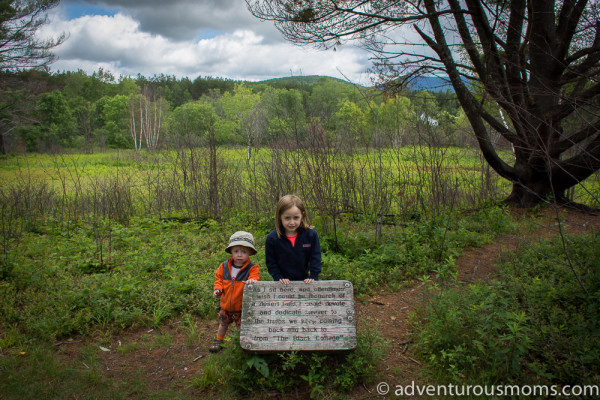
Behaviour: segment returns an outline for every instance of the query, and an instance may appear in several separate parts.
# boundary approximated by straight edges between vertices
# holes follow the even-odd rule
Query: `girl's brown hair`
[[[292,194],[288,194],[280,198],[277,205],[275,216],[275,227],[277,235],[280,239],[282,237],[282,233],[283,227],[281,221],[281,214],[289,209],[293,207],[297,207],[301,211],[302,215],[301,226],[303,228],[310,228],[310,222],[303,201],[297,196]]]

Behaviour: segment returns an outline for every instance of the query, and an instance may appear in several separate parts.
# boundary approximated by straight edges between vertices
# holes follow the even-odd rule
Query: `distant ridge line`
[[[437,92],[449,90],[449,91],[454,92],[454,90],[449,80],[450,79],[434,76],[419,76],[413,78],[407,86],[409,90],[417,91],[426,90]],[[309,75],[305,76],[291,76],[287,77],[273,78],[256,82],[257,83],[286,85],[292,84],[297,85],[301,84],[312,85],[324,80],[332,80],[341,83],[354,86],[355,84],[339,78],[321,75]]]

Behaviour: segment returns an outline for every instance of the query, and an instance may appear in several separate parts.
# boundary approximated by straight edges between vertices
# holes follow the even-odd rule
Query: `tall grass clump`
[[[491,285],[479,283],[461,289],[435,290],[426,297],[414,320],[416,344],[431,373],[441,382],[482,384],[598,384],[600,367],[600,271],[600,234],[593,233],[586,235],[564,237],[531,245],[504,257],[500,266],[500,279]]]
[[[371,382],[377,375],[377,363],[387,353],[388,343],[380,335],[378,329],[365,329],[357,331],[357,347],[353,352],[337,353],[307,352],[251,353],[243,351],[238,344],[239,337],[236,333],[228,339],[223,352],[207,361],[202,375],[196,378],[195,385],[201,389],[217,390],[221,395],[223,390],[231,390],[233,395],[255,395],[261,398],[265,393],[278,392],[282,394],[291,392],[302,393],[302,397],[321,398],[327,393],[341,395],[348,392],[359,384]]]

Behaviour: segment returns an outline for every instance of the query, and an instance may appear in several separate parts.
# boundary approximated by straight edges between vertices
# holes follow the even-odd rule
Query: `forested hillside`
[[[184,144],[202,145],[209,135],[200,121],[202,107],[215,116],[214,137],[217,145],[264,145],[291,138],[298,143],[306,139],[307,126],[315,123],[328,133],[328,137],[347,147],[396,146],[420,143],[419,125],[438,130],[437,139],[440,145],[468,145],[473,143],[466,119],[451,91],[422,91],[377,89],[357,86],[338,79],[316,76],[283,78],[259,82],[245,82],[209,77],[199,77],[193,80],[164,75],[149,77],[115,77],[110,72],[100,69],[89,76],[84,71],[51,73],[37,70],[3,73],[0,79],[0,149],[1,153],[52,152],[70,150],[91,152],[106,148],[143,149],[163,149]]]

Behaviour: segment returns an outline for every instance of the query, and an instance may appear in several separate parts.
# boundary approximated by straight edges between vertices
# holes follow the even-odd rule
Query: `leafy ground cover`
[[[229,256],[222,250],[229,235],[236,230],[249,229],[255,236],[260,247],[271,228],[269,220],[240,215],[220,222],[209,220],[184,222],[153,218],[131,218],[126,225],[105,219],[70,224],[67,230],[62,222],[48,219],[29,220],[24,233],[7,241],[0,269],[3,290],[0,294],[0,316],[9,333],[4,333],[3,347],[23,345],[33,340],[51,341],[78,334],[87,335],[97,328],[117,331],[149,324],[155,326],[184,312],[207,318],[217,306],[211,295],[215,267]],[[513,229],[503,209],[495,208],[466,218],[457,216],[399,227],[389,227],[384,239],[376,240],[365,224],[343,223],[339,228],[345,234],[335,242],[329,236],[323,235],[323,279],[349,279],[354,283],[356,294],[360,299],[379,287],[398,288],[406,281],[430,272],[449,273],[454,269],[454,259],[467,246],[491,241],[494,235]],[[260,265],[264,265],[264,252],[253,258]],[[263,268],[262,279],[271,279]],[[481,225],[481,217],[490,223]],[[497,224],[496,218],[506,222]]]
[[[557,213],[550,209],[542,209],[530,214],[519,210],[511,210],[511,214],[521,227],[519,231],[499,236],[491,243],[467,249],[456,261],[458,267],[456,279],[439,279],[432,275],[429,281],[421,280],[392,293],[382,293],[359,305],[359,312],[380,321],[382,331],[390,343],[390,352],[380,364],[380,375],[375,382],[385,381],[391,385],[410,385],[412,381],[419,385],[438,385],[451,383],[457,385],[482,384],[489,383],[491,374],[496,374],[496,384],[524,383],[532,385],[536,383],[564,385],[559,377],[550,375],[549,370],[555,373],[574,364],[564,361],[561,357],[572,358],[573,353],[564,352],[573,337],[587,337],[587,345],[580,348],[586,355],[587,367],[578,362],[580,376],[571,380],[570,385],[588,383],[600,385],[596,366],[590,362],[598,359],[598,347],[591,348],[597,339],[594,329],[581,329],[581,324],[573,324],[579,320],[565,317],[561,302],[555,302],[553,307],[546,307],[545,314],[553,314],[557,321],[562,319],[562,328],[538,330],[539,317],[522,308],[508,310],[515,312],[524,312],[527,319],[525,327],[529,336],[539,341],[536,345],[524,343],[531,349],[520,361],[521,374],[504,373],[504,368],[513,368],[512,362],[495,366],[477,364],[479,350],[470,352],[468,346],[473,346],[472,337],[495,327],[485,320],[500,319],[498,315],[508,311],[501,308],[478,314],[494,295],[499,298],[506,290],[500,284],[510,270],[516,267],[520,272],[517,276],[527,274],[537,269],[525,263],[528,259],[520,254],[533,252],[547,261],[563,245],[546,247],[540,254],[538,242],[552,238],[556,239],[561,232],[571,235],[571,239],[582,249],[585,256],[577,261],[583,266],[590,262],[597,262],[597,257],[588,257],[589,252],[598,251],[598,241],[591,234],[600,230],[600,217],[565,209]],[[351,399],[377,398],[376,386],[372,384],[355,389]],[[454,337],[452,326],[462,323],[460,330],[467,345],[457,351],[451,342]],[[495,335],[488,331],[480,342],[487,344],[509,339],[507,335]],[[570,267],[562,263],[563,277],[568,277],[569,290],[577,285],[575,276],[564,271]],[[433,339],[451,344],[446,348],[437,348],[425,343]],[[520,280],[521,285],[543,286],[539,280]],[[539,340],[551,332],[556,335],[542,346]],[[431,309],[450,311],[435,319]],[[490,351],[479,361],[490,362],[495,359]],[[479,315],[475,329],[469,329],[467,323]],[[581,288],[571,292],[571,298],[581,299]],[[598,310],[587,309],[588,317],[593,317]],[[580,331],[575,336],[568,332],[572,329]],[[557,290],[549,290],[547,295],[552,296]],[[418,398],[418,396],[400,396],[399,398]],[[516,259],[520,261],[514,265],[508,261]],[[495,329],[509,329],[508,324]],[[474,300],[475,294],[486,294]],[[546,369],[536,368],[544,364]],[[514,351],[508,358],[519,353]],[[449,361],[454,356],[455,364]],[[507,319],[501,323],[511,322]],[[590,318],[588,323],[596,319]]]
[[[7,392],[29,397],[17,384],[28,374],[27,381],[45,380],[40,374],[48,376],[51,381],[87,380],[94,377],[106,383],[101,358],[103,349],[121,353],[170,349],[175,337],[187,335],[186,342],[198,349],[200,344],[208,343],[214,329],[198,329],[198,321],[213,318],[218,305],[211,296],[214,268],[227,257],[222,248],[230,233],[243,227],[253,232],[260,248],[266,234],[271,228],[269,219],[240,214],[235,219],[219,221],[146,218],[129,218],[127,225],[104,219],[69,224],[66,230],[63,222],[49,218],[29,219],[21,235],[13,237],[6,242],[1,266],[0,317],[3,321],[0,345]],[[357,299],[366,299],[380,288],[397,289],[405,282],[427,273],[452,273],[455,257],[466,247],[476,242],[490,242],[495,235],[514,229],[505,211],[497,207],[467,217],[455,215],[449,219],[398,226],[388,226],[380,239],[362,223],[346,221],[339,227],[346,235],[336,241],[323,234],[324,279],[353,279]],[[20,362],[43,362],[66,374],[69,368],[63,368],[62,358],[55,359],[53,346],[63,351],[75,348],[85,371],[75,368],[72,375],[56,376],[60,372],[49,370],[45,373],[27,368]],[[366,378],[367,365],[356,365],[370,358],[362,356],[354,359],[353,367],[343,369],[359,371],[340,381],[335,390],[347,391]],[[316,376],[308,370],[298,374],[311,377],[308,386],[318,394],[325,390],[326,375]],[[147,332],[129,344],[119,338],[119,346],[112,339],[128,332]],[[378,346],[366,344],[372,361],[378,359],[384,340]],[[206,388],[208,382],[219,388],[217,379],[201,378],[196,385]],[[310,365],[307,360],[299,358],[286,364]],[[254,260],[264,266],[264,254],[260,253]],[[88,343],[83,347],[75,346],[71,339]],[[339,367],[330,367],[330,373],[336,373]],[[378,342],[376,336],[365,343]],[[278,362],[269,367],[276,372]],[[108,391],[114,384],[102,386]],[[263,279],[269,278],[263,268]],[[92,345],[91,338],[100,342]]]
[[[207,398],[236,397],[237,391],[229,383],[222,367],[234,358],[245,361],[233,346],[230,351],[215,356],[208,353],[208,348],[217,326],[214,312],[205,319],[187,311],[164,319],[155,326],[149,319],[136,328],[121,329],[113,325],[93,329],[86,335],[71,335],[45,343],[26,341],[17,326],[2,329],[3,346],[0,352],[0,390],[6,398],[72,398],[86,396],[96,398],[194,398],[200,395]],[[556,235],[555,219],[542,215],[529,222],[520,222],[521,230],[506,232],[489,243],[469,248],[455,259],[456,279],[431,271],[429,284],[424,279],[408,281],[394,291],[381,288],[357,298],[357,313],[359,317],[359,332],[379,333],[382,341],[372,337],[371,343],[378,342],[377,349],[384,349],[385,355],[380,356],[370,379],[352,389],[346,396],[353,399],[376,398],[375,384],[381,380],[392,384],[448,382],[459,370],[443,368],[443,364],[431,364],[428,359],[432,351],[425,355],[416,342],[422,329],[409,316],[424,304],[432,287],[444,285],[457,288],[494,282],[501,274],[496,264],[497,256],[518,248],[533,249],[525,239]],[[301,375],[308,379],[309,370],[299,370],[295,377],[300,384],[283,395],[273,387],[264,391],[254,391],[254,397],[261,398],[266,394],[273,398],[308,398],[312,389],[316,397],[332,395],[330,386],[321,387],[318,375],[312,388]],[[572,233],[585,233],[600,228],[600,218],[567,211],[562,221],[565,229]],[[20,341],[7,347],[6,339],[21,337]],[[256,376],[261,376],[260,369],[246,363]],[[462,299],[464,311],[469,309],[471,304]],[[493,286],[488,286],[487,292],[480,286],[479,293],[489,293]],[[299,368],[306,364],[306,360],[298,359]],[[449,338],[446,334],[438,338]],[[458,375],[461,383],[465,379]]]

